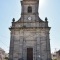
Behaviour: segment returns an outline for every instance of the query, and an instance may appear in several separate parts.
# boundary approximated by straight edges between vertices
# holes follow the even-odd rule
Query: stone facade
[[[52,58],[52,60],[60,60],[60,50],[56,51],[55,52],[51,54]]]
[[[57,60],[60,60],[60,51],[59,49],[56,53]]]
[[[50,40],[49,35],[50,27],[48,26],[48,22],[46,17],[45,20],[46,21],[41,20],[39,17],[38,12],[38,8],[39,0],[24,0],[22,1],[21,2],[22,10],[21,14],[21,18],[17,21],[16,22],[14,18],[13,17],[12,26],[9,28],[11,32],[10,48],[9,59],[12,60],[28,60],[27,57],[27,48],[32,48],[33,50],[33,57],[30,58],[34,58],[31,60],[51,60],[50,47]],[[30,7],[30,11],[29,8],[28,7]]]
[[[7,57],[8,59],[8,52],[7,54],[1,47],[0,50],[0,60],[8,60],[4,58],[6,58]]]
[[[52,60],[57,60],[56,52],[55,52],[51,54]]]
[[[5,52],[1,47],[0,49],[0,60],[4,60],[5,58]]]

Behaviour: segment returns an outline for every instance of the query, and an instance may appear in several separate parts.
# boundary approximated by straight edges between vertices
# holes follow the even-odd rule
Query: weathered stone
[[[50,58],[51,58],[50,49],[50,40],[49,35],[50,27],[48,26],[48,22],[41,20],[38,15],[38,0],[30,0],[32,1],[28,0],[24,0],[20,3],[22,3],[22,10],[21,14],[22,12],[21,17],[18,21],[14,22],[14,26],[11,27],[9,28],[11,32],[10,48],[9,57],[9,59],[16,60],[29,60],[27,59],[28,55],[27,57],[28,53],[28,49],[27,51],[28,48],[32,48],[33,50],[31,54],[33,54],[33,56],[29,58],[32,60],[46,60]],[[30,13],[28,13],[28,7],[31,6],[32,8],[32,12]],[[13,25],[13,23],[11,24]]]

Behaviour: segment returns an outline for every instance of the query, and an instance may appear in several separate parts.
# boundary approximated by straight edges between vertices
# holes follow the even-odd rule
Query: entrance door
[[[33,48],[27,48],[27,60],[33,60]]]

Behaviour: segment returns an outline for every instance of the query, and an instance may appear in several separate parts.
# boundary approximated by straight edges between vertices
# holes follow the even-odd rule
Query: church
[[[39,0],[22,0],[21,3],[21,18],[20,16],[19,20],[15,21],[15,18],[12,19],[12,26],[9,28],[10,32],[10,36],[11,34],[10,39],[10,45],[9,56],[9,60],[51,60],[51,56],[50,45],[50,38],[49,34],[50,30],[51,27],[48,26],[48,22],[46,17],[44,21],[39,17],[38,9],[39,5]]]

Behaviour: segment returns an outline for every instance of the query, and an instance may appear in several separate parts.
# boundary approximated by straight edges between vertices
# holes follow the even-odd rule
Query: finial
[[[12,22],[15,22],[15,18],[14,19],[13,17]]]
[[[48,19],[47,18],[46,16],[45,19],[46,23]]]

